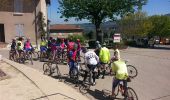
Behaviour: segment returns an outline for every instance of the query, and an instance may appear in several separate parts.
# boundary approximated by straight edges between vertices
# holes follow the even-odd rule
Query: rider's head
[[[13,39],[12,38],[12,42],[15,42],[17,40]]]
[[[21,41],[24,39],[21,37],[19,37],[18,40]]]
[[[98,41],[96,41],[96,44],[100,44],[100,42]]]
[[[63,37],[62,42],[64,42],[64,38]]]
[[[80,39],[77,39],[77,42],[80,42]]]
[[[52,40],[54,38],[50,37],[49,36],[49,40]]]
[[[29,38],[28,36],[27,41],[30,41],[30,37]]]
[[[82,50],[83,53],[85,53],[89,50],[87,48],[83,47]]]
[[[52,43],[55,43],[57,41],[54,39],[52,39]]]

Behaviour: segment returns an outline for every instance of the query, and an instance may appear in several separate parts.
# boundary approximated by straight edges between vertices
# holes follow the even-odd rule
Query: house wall
[[[35,22],[34,24],[35,19],[35,15],[34,11],[35,11],[34,3],[35,3],[36,9],[38,14],[39,11],[43,12],[46,20],[45,20],[47,23],[47,15],[46,4],[45,0],[37,0],[34,2],[34,0],[23,0],[23,13],[19,13],[19,14],[14,12],[14,0],[0,0],[1,4],[0,5],[0,24],[4,24],[5,36],[5,42],[9,43],[10,41],[11,43],[11,39],[17,36],[19,36],[16,31],[16,24],[23,24],[24,28],[23,27],[24,36],[26,37],[30,37],[32,42],[35,42]]]

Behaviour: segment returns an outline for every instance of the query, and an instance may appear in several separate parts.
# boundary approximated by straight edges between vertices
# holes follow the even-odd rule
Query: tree
[[[147,36],[150,31],[152,28],[152,23],[150,22],[146,13],[142,12],[138,11],[140,12],[138,12],[134,14],[133,13],[129,14],[128,15],[123,17],[119,22],[119,28],[121,29],[119,29],[121,33],[124,33],[124,35],[129,36],[137,36],[142,37]]]
[[[73,17],[77,20],[87,19],[95,25],[96,31],[97,40],[101,41],[102,40],[102,36],[100,27],[101,23],[105,21],[106,19],[110,19],[115,20],[117,16],[123,16],[130,12],[134,12],[135,11],[135,7],[142,8],[137,6],[141,6],[145,4],[147,0],[59,0],[60,7],[59,8],[59,12],[63,15],[60,17],[63,17],[68,18]]]
[[[165,16],[155,15],[153,17],[152,15],[149,19],[151,22],[153,27],[152,30],[151,29],[149,36],[150,34],[150,37],[156,36],[163,37],[169,37],[170,35],[170,17],[169,16]]]
[[[45,27],[47,26],[45,22],[45,19],[42,12],[39,12],[37,17],[38,31],[40,33],[41,37],[42,38],[40,39],[45,38],[47,31],[46,33]]]

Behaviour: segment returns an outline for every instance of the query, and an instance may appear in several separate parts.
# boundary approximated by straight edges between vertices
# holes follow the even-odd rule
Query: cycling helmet
[[[80,42],[80,39],[77,39],[77,42]]]
[[[96,40],[96,44],[99,44],[101,42],[97,41]]]

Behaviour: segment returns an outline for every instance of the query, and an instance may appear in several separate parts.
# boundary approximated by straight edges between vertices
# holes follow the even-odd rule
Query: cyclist
[[[47,45],[48,47],[47,51],[47,55],[50,56],[51,48],[51,46],[53,38],[51,37],[49,37]]]
[[[17,48],[17,54],[19,54],[19,59],[22,51],[23,53],[23,43],[22,42],[23,38],[21,37],[19,37],[17,43],[16,47],[17,45],[16,50]]]
[[[99,51],[100,53],[101,46],[99,41],[96,41],[96,45],[95,52],[99,57]]]
[[[62,56],[62,60],[64,57],[63,58],[64,53],[64,49],[67,47],[63,38],[60,45]]]
[[[77,45],[77,53],[78,61],[81,61],[80,56],[81,46],[80,39],[77,39],[77,43],[76,41]]]
[[[11,51],[15,51],[16,49],[16,40],[14,39],[12,39],[11,50]]]
[[[45,39],[46,38],[42,38],[42,39],[40,43],[40,50],[41,52],[45,51],[46,53],[47,49],[47,43]]]
[[[103,76],[102,75],[103,80],[105,75],[106,70],[105,65],[109,63],[110,59],[110,52],[108,48],[104,47],[103,47],[100,49],[99,56],[101,66],[99,67],[101,67]],[[100,75],[100,70],[98,70],[98,78]]]
[[[119,61],[120,59],[120,50],[119,52],[118,47],[116,43],[114,46],[114,57],[118,59]]]
[[[96,84],[95,79],[96,78],[95,73],[95,68],[96,68],[99,61],[99,57],[96,55],[94,51],[88,51],[87,48],[82,48],[82,52],[85,53],[85,57],[84,55],[85,61],[86,69],[83,81],[84,83],[87,77],[88,71],[92,71],[92,75],[93,74],[92,76],[93,82],[94,83],[90,82],[94,85]],[[91,82],[91,77],[90,76],[90,80]]]
[[[121,81],[123,81],[123,85],[125,90],[124,93],[126,93],[127,88],[127,84],[128,74],[127,67],[124,61],[120,60],[117,58],[115,58],[113,63],[112,64],[112,71],[115,72],[116,76],[115,74],[115,78],[113,78],[112,89],[112,95],[110,96],[114,97],[115,96],[114,92],[116,87],[119,83]]]
[[[76,66],[75,67],[76,63],[75,65],[76,60],[77,50],[77,48],[73,48],[73,49],[69,51],[68,58],[69,72],[70,78],[71,76],[71,71],[75,69],[77,70],[79,69],[75,68]]]
[[[53,61],[56,55],[56,51],[57,49],[56,44],[56,40],[54,39],[52,39],[52,42],[50,46],[53,58],[52,56],[52,59]]]
[[[29,51],[33,51],[33,49],[32,45],[30,41],[30,38],[27,38],[27,40],[24,44],[24,49],[26,52],[27,53]]]

